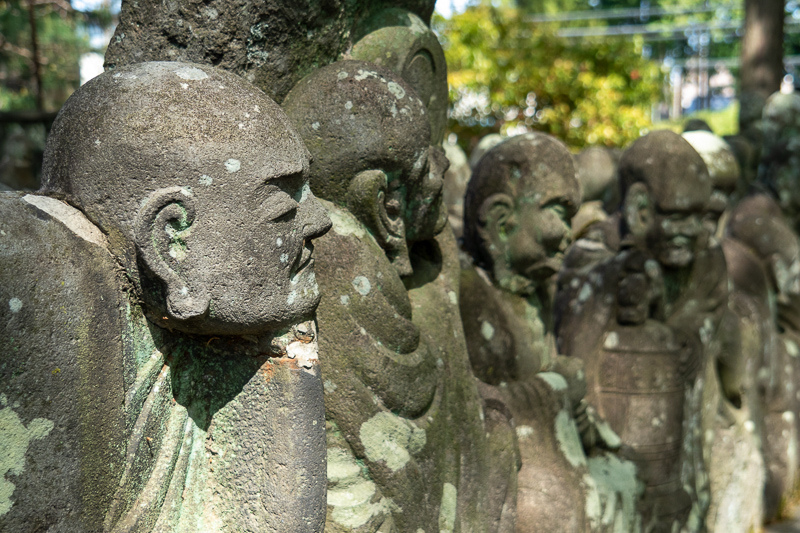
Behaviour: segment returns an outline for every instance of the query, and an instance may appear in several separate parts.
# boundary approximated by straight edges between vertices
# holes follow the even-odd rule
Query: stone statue
[[[714,360],[721,319],[727,309],[727,277],[721,248],[710,245],[701,221],[711,193],[711,181],[702,158],[684,139],[670,131],[656,131],[636,140],[622,156],[619,168],[622,202],[619,250],[574,246],[565,262],[572,266],[561,274],[556,305],[556,328],[560,348],[563,354],[582,357],[586,361],[587,399],[630,446],[630,457],[640,466],[647,477],[647,510],[659,528],[669,530],[674,524],[696,532],[703,527],[708,507],[709,493],[703,457],[701,403],[706,363]]]
[[[581,186],[581,204],[571,221],[572,232],[576,240],[584,239],[598,243],[605,243],[618,240],[610,236],[615,230],[614,225],[619,222],[613,215],[618,211],[619,199],[617,169],[619,154],[609,149],[601,147],[590,147],[583,150],[575,156],[576,171],[578,180]]]
[[[326,232],[331,223],[307,185],[308,152],[279,107],[261,91],[235,75],[208,66],[165,62],[140,64],[109,71],[86,84],[68,100],[54,124],[45,155],[43,189],[39,195],[5,195],[0,200],[5,251],[1,256],[4,337],[14,344],[15,357],[3,365],[0,398],[4,428],[1,439],[16,454],[5,478],[0,513],[1,530],[26,530],[33,524],[62,531],[321,531],[325,520],[324,417],[313,314],[321,296],[314,275],[313,240]]]
[[[298,2],[283,0],[267,0],[256,3],[245,0],[209,0],[199,4],[193,0],[123,0],[118,24],[105,56],[105,68],[110,69],[144,61],[186,61],[213,65],[244,77],[280,103],[289,90],[302,78],[317,68],[339,59],[367,34],[375,30],[378,24],[385,26],[394,25],[398,20],[382,20],[388,13],[401,8],[427,23],[434,12],[435,0],[360,0],[356,2],[333,0],[322,3],[312,0]],[[421,57],[408,56],[410,71],[425,81],[427,52],[423,47]],[[447,113],[447,89],[445,84],[444,97],[435,104]]]
[[[464,202],[464,245],[476,264],[462,270],[460,307],[471,363],[476,376],[491,387],[481,387],[485,396],[504,403],[516,428],[522,465],[518,478],[516,531],[611,531],[614,527],[633,532],[641,527],[636,510],[640,489],[634,466],[599,448],[618,448],[619,438],[587,408],[584,398],[586,387],[580,359],[558,357],[553,332],[552,302],[555,276],[571,238],[569,222],[580,204],[580,192],[572,157],[564,144],[545,134],[530,133],[508,139],[486,152],[474,170]],[[599,443],[588,458],[582,446],[590,450]]]
[[[700,154],[707,166],[712,184],[712,192],[710,201],[706,209],[707,213],[706,220],[710,234],[719,240],[722,236],[729,214],[729,210],[744,193],[746,188],[737,159],[730,146],[721,138],[708,131],[700,130],[683,132],[682,137]]]
[[[319,240],[317,272],[322,296],[319,312],[320,352],[324,372],[329,475],[327,531],[509,531],[513,530],[515,462],[513,434],[494,410],[485,409],[470,370],[458,310],[458,257],[452,233],[443,231],[447,218],[441,202],[442,176],[447,164],[438,145],[432,145],[428,110],[409,84],[395,73],[364,61],[346,60],[323,67],[305,78],[287,95],[283,105],[312,154],[311,188],[323,199],[333,223],[333,231]]]
[[[763,492],[763,515],[765,520],[778,519],[781,503],[793,491],[798,473],[796,412],[798,408],[796,394],[797,366],[792,348],[798,329],[786,326],[792,321],[783,321],[782,315],[792,316],[790,310],[800,294],[800,263],[798,259],[800,248],[797,237],[783,216],[777,204],[767,195],[757,194],[746,198],[733,210],[727,226],[723,245],[732,283],[732,306],[738,318],[742,349],[738,358],[727,358],[722,369],[722,383],[726,393],[733,403],[741,405],[753,413],[750,424],[760,438],[766,475]]]

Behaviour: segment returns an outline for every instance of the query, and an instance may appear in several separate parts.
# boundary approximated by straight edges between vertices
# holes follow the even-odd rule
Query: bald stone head
[[[434,237],[446,225],[446,212],[442,206],[443,175],[448,164],[441,147],[430,146],[431,133],[426,107],[413,90],[399,75],[370,63],[354,60],[345,60],[320,68],[299,82],[285,98],[283,106],[312,155],[310,174],[311,187],[320,197],[347,208],[368,227],[402,275],[409,274],[408,244]]]
[[[580,189],[572,156],[565,145],[553,137],[539,133],[530,133],[511,138],[495,146],[484,154],[474,171],[467,188],[464,206],[464,235],[465,245],[478,265],[492,272],[497,282],[515,292],[525,292],[560,269],[564,251],[571,240],[569,222],[580,204]]]
[[[314,277],[311,240],[325,232],[331,223],[307,186],[308,153],[281,109],[267,95],[237,76],[211,67],[183,63],[157,62],[139,64],[104,73],[79,89],[64,105],[54,124],[45,153],[42,192],[61,198],[83,211],[109,238],[111,250],[122,262],[145,302],[150,318],[171,328],[205,334],[253,334],[269,331],[312,314],[320,298]]]
[[[619,165],[620,188],[623,199],[623,218],[627,233],[647,245],[662,264],[672,268],[687,267],[693,260],[700,237],[703,233],[702,216],[710,199],[712,185],[708,170],[702,158],[688,142],[675,132],[660,129],[636,140],[622,155]]]
[[[785,94],[778,92],[770,96],[764,107],[762,120],[763,142],[761,162],[759,169],[759,180],[771,191],[778,201],[784,214],[789,217],[796,232],[800,227],[800,93]]]
[[[713,219],[714,227],[722,214],[731,203],[737,192],[737,188],[742,189],[740,165],[732,149],[724,139],[708,131],[696,130],[682,133],[683,138],[688,141],[703,159],[706,164],[712,184],[712,193],[707,208],[708,214]]]

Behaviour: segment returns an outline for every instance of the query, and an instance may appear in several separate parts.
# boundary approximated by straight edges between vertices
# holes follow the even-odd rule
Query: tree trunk
[[[759,119],[766,98],[775,91],[779,90],[784,73],[783,60],[783,47],[785,7],[785,0],[744,0],[745,10],[745,24],[741,55],[741,96],[740,127],[743,133],[751,126],[752,122]]]

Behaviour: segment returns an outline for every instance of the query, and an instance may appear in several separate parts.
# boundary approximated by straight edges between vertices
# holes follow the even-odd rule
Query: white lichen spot
[[[185,80],[197,81],[202,80],[208,78],[208,74],[207,74],[202,70],[196,67],[183,67],[174,72],[178,77]]]
[[[395,82],[387,82],[387,89],[399,100],[405,97],[405,91],[400,85]]]
[[[582,445],[578,431],[574,421],[567,411],[562,409],[558,414],[555,421],[556,437],[558,445],[564,456],[573,467],[586,466],[586,457],[583,451]]]
[[[317,130],[320,128],[320,124],[319,122],[315,122],[313,123],[312,124],[312,129]]]
[[[526,439],[534,434],[534,428],[530,426],[526,425],[520,425],[516,427],[516,433],[519,439]]]
[[[371,71],[367,71],[362,69],[358,69],[358,74],[354,77],[356,81],[362,81],[367,78],[377,78],[381,79],[377,72]]]
[[[94,143],[96,146],[100,146],[101,145],[101,141],[98,139],[97,138],[94,142]]]
[[[238,128],[239,130],[243,130],[244,128],[244,124],[242,123],[238,123]]]
[[[260,113],[260,107],[257,105],[254,106],[254,110],[256,113]]]
[[[293,290],[294,291],[291,291],[287,298],[287,303],[288,305],[292,305],[295,301],[297,296],[297,291]]]
[[[612,331],[607,334],[604,341],[603,345],[605,349],[612,350],[618,347],[619,342],[619,338],[617,332]]]
[[[202,175],[198,180],[199,184],[205,186],[210,186],[213,182],[213,178],[207,175]]]
[[[283,253],[282,255],[281,253],[280,259],[281,263],[287,263],[289,257],[287,253]]]
[[[180,83],[181,88],[185,90],[188,89],[189,85],[186,83]]]
[[[0,460],[0,517],[9,512],[13,504],[12,497],[15,487],[5,476],[20,476],[23,472],[26,463],[25,456],[32,441],[44,439],[52,430],[55,424],[51,421],[43,418],[33,419],[26,428],[19,417],[9,406],[0,410]],[[7,404],[7,398],[3,403]]]
[[[489,341],[493,338],[495,331],[494,327],[487,321],[481,321],[481,334],[485,340]]]
[[[312,368],[314,363],[318,361],[318,346],[316,342],[305,342],[297,340],[287,345],[286,350],[287,357],[295,360],[300,367],[307,368]]]
[[[437,368],[441,369],[444,367],[444,363],[442,359],[441,358],[437,358],[436,363]]]
[[[566,380],[562,375],[555,372],[541,372],[536,375],[547,383],[549,387],[555,391],[564,391],[568,389],[568,384]]]
[[[10,309],[12,313],[17,313],[22,309],[23,305],[22,301],[18,298],[15,297],[10,299],[8,304]]]
[[[457,299],[457,295],[454,291],[450,291],[449,290],[448,295],[449,300],[452,305],[457,305],[458,301]]]
[[[345,104],[344,108],[348,110],[352,109],[353,105],[352,101],[347,101]]]
[[[366,328],[361,327],[360,330],[361,335],[362,335],[366,336],[367,334],[366,330],[364,329]]]
[[[800,349],[798,347],[796,343],[791,340],[786,339],[784,342],[788,354],[793,357],[797,357],[800,353]]]
[[[241,161],[232,158],[227,160],[224,164],[226,169],[229,173],[234,173],[240,170],[241,166]]]
[[[388,412],[379,412],[361,425],[359,436],[368,458],[373,462],[384,461],[387,467],[394,472],[404,468],[411,458],[411,456],[420,452],[426,444],[426,432],[410,421]]]
[[[342,80],[348,77],[349,76],[348,72],[344,71],[342,71],[337,74],[337,76],[338,80]]]
[[[592,295],[593,291],[590,284],[587,283],[582,286],[578,296],[578,302],[582,303],[586,302]]]
[[[457,490],[455,486],[449,483],[444,483],[439,517],[439,529],[440,533],[450,533],[454,531],[455,527],[457,504]]]
[[[371,290],[371,284],[369,280],[364,276],[357,276],[352,282],[353,287],[355,288],[357,292],[363,296],[366,296]]]
[[[324,381],[324,388],[325,392],[331,393],[337,390],[337,385],[329,379]],[[330,473],[329,475],[329,480],[330,478]]]
[[[347,295],[341,295],[340,298],[340,303],[343,305],[348,305],[350,300],[349,296]]]
[[[305,183],[302,188],[301,191],[300,200],[299,198],[299,203],[301,203],[305,202],[311,193],[308,183]]]

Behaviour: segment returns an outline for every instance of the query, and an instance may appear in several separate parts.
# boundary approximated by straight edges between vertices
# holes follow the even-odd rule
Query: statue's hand
[[[588,455],[589,451],[593,448],[601,448],[613,451],[619,449],[622,443],[619,437],[589,403],[584,400],[582,400],[575,410],[575,419],[584,449]]]

